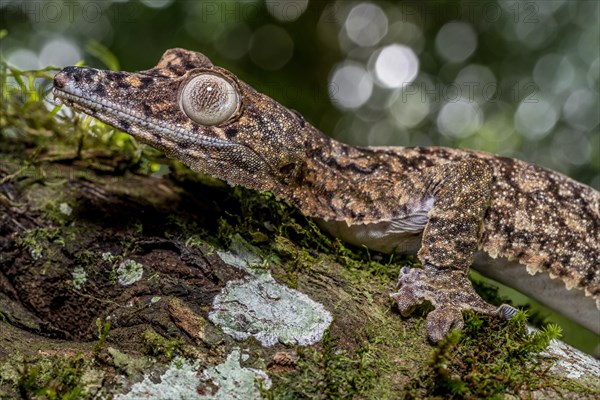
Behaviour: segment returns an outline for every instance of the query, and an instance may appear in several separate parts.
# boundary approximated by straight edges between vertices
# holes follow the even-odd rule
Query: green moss
[[[485,278],[471,269],[470,275],[474,289],[486,302],[496,305],[507,304],[514,306],[519,309],[527,312],[527,322],[531,325],[540,328],[542,328],[547,325],[545,318],[539,311],[531,311],[531,307],[528,303],[524,304],[515,304],[510,298],[499,295],[499,289],[497,285],[491,284],[484,280]]]
[[[94,346],[93,351],[94,358],[98,357],[98,356],[104,345],[108,336],[111,326],[110,321],[106,321],[103,325],[99,317],[96,320],[96,324],[98,331],[98,340]]]
[[[381,309],[373,307],[374,314],[365,316],[364,324],[356,326],[352,335],[358,342],[356,346],[349,345],[347,337],[335,337],[330,329],[326,332],[319,348],[296,348],[297,360],[292,371],[270,371],[269,375],[273,381],[273,386],[270,392],[263,393],[264,398],[277,399],[287,398],[346,399],[360,398],[367,399],[397,399],[400,391],[407,380],[406,376],[415,374],[424,363],[423,356],[430,348],[422,339],[423,330],[419,323],[403,323],[396,315],[387,312],[378,313]],[[345,322],[337,320],[337,324]]]
[[[144,348],[144,352],[149,355],[162,358],[168,361],[172,360],[175,357],[182,354],[184,350],[185,342],[182,338],[176,338],[169,340],[151,329],[149,329],[143,332],[142,337]]]
[[[35,228],[25,231],[21,240],[21,244],[26,251],[28,251],[31,256],[35,261],[44,257],[43,251],[51,249],[49,248],[48,243],[57,244],[64,247],[65,241],[61,234],[62,233],[59,228]]]
[[[148,357],[135,357],[121,352],[114,348],[110,347],[106,350],[111,357],[114,366],[131,378],[136,378],[148,371],[152,366],[152,362],[146,358]]]
[[[364,278],[363,272],[368,271],[370,277],[376,277],[384,280],[397,279],[399,263],[414,265],[416,262],[415,258],[381,254],[370,252],[365,248],[350,246],[322,232],[313,220],[304,216],[295,208],[285,202],[276,200],[272,193],[259,193],[236,186],[230,195],[239,204],[239,213],[226,215],[219,222],[216,246],[228,247],[233,234],[242,234],[245,240],[262,248],[265,254],[273,253],[279,256],[285,261],[291,261],[288,279],[291,284],[297,279],[293,275],[307,272],[318,256],[323,255],[332,256],[333,261],[345,266],[349,272],[358,272],[354,278]]]
[[[49,200],[46,204],[43,209],[44,214],[46,218],[60,225],[65,225],[73,220],[73,207],[67,201],[63,200],[61,201]]]
[[[379,368],[372,368],[376,362],[368,346],[362,347],[350,356],[338,347],[338,338],[332,337],[329,330],[324,335],[320,350],[308,348],[297,348],[299,359],[297,363],[297,372],[286,375],[273,375],[274,386],[271,391],[263,394],[268,399],[291,398],[351,398],[357,396],[363,396],[372,391],[378,382]]]
[[[548,360],[538,354],[548,346],[551,340],[560,337],[560,328],[551,325],[540,331],[528,334],[526,313],[520,312],[512,320],[507,322],[473,313],[466,313],[465,326],[463,332],[455,331],[436,346],[426,371],[411,380],[404,390],[404,397],[409,398],[421,398],[425,393],[442,398],[496,398],[508,393],[517,395],[522,391],[529,391],[541,389],[553,389],[560,395],[561,389],[573,390],[573,384],[569,381],[551,380],[546,373],[551,364]]]
[[[15,354],[0,365],[0,382],[10,382],[16,390],[24,398],[42,398],[51,400],[56,399],[66,400],[86,398],[89,393],[85,388],[91,383],[90,379],[100,382],[102,377],[101,373],[93,373],[90,360],[81,354],[69,357],[60,356],[40,358],[34,361],[26,360],[23,356]]]

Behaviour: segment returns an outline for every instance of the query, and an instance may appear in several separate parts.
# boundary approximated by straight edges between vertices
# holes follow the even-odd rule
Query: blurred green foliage
[[[289,107],[298,110],[324,132],[346,142],[362,145],[448,145],[477,149],[522,158],[565,173],[595,187],[600,187],[599,83],[600,79],[600,3],[594,0],[569,1],[563,0],[518,1],[512,0],[456,1],[452,0],[383,2],[379,1],[256,0],[180,1],[166,0],[68,1],[2,0],[0,26],[9,33],[0,43],[1,56],[21,69],[38,69],[48,65],[65,66],[84,59],[86,64],[102,68],[147,69],[154,65],[166,48],[179,47],[198,50],[245,81]],[[108,48],[114,56],[101,51],[99,44]]]

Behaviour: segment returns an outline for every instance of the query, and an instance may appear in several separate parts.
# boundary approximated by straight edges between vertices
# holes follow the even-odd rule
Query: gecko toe
[[[413,310],[425,300],[425,294],[422,289],[423,276],[423,270],[404,267],[400,271],[398,282],[398,291],[390,295],[396,302],[399,310],[403,316],[407,316],[411,314]]]
[[[398,292],[390,294],[390,298],[394,299],[400,312],[402,316],[406,317],[410,315],[415,308],[423,302],[423,299],[419,298],[414,292],[411,288],[404,287],[406,288],[401,288]]]
[[[513,318],[517,313],[519,310],[507,304],[503,304],[497,308],[494,312],[494,314],[499,316],[503,318],[504,319],[509,320]]]
[[[435,343],[441,340],[452,330],[461,330],[464,325],[462,314],[460,309],[455,307],[439,307],[429,313],[426,322],[426,327],[428,338]]]

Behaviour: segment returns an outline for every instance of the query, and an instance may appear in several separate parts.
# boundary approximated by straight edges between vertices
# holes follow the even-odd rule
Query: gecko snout
[[[67,86],[68,83],[71,79],[76,81],[80,81],[81,79],[80,73],[80,69],[76,67],[72,66],[64,67],[60,72],[55,75],[53,85],[57,88],[62,89]]]

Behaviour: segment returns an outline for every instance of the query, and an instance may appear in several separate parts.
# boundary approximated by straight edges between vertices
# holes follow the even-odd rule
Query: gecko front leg
[[[398,285],[398,292],[392,295],[403,315],[408,315],[418,305],[427,300],[436,308],[427,315],[426,327],[429,338],[435,342],[440,341],[452,329],[460,329],[463,325],[462,310],[469,309],[491,315],[500,315],[505,318],[511,318],[517,310],[505,304],[497,308],[485,302],[474,290],[468,278],[468,272],[481,238],[484,215],[489,204],[493,176],[490,168],[484,161],[476,159],[467,159],[460,162],[447,164],[432,169],[429,193],[433,198],[433,206],[428,215],[428,221],[424,229],[421,245],[418,256],[424,268],[420,269],[401,268]]]

